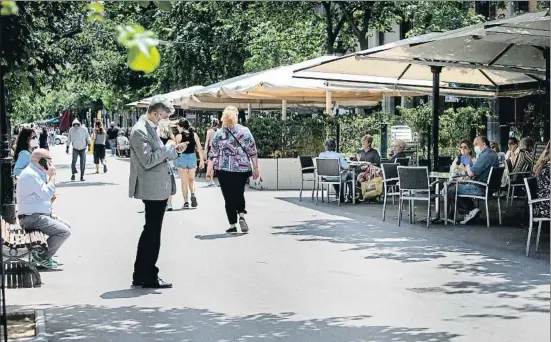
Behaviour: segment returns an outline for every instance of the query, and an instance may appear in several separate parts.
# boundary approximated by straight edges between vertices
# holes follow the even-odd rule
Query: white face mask
[[[475,153],[478,155],[482,152],[480,147],[479,146],[475,146],[474,149]]]
[[[30,144],[30,148],[33,149],[38,147],[39,145],[37,139],[31,139]]]

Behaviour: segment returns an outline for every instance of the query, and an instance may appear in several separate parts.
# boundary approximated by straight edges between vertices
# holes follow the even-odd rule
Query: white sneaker
[[[466,224],[474,218],[480,213],[480,209],[476,208],[472,210],[467,214],[466,214],[463,220],[463,221],[460,222],[460,224],[465,225]]]

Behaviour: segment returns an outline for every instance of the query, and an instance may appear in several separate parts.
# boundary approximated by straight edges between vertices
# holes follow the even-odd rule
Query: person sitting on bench
[[[21,173],[18,180],[18,184],[16,192],[18,217],[20,226],[27,231],[35,230],[40,231],[49,236],[47,241],[48,245],[48,250],[42,254],[33,254],[33,261],[38,267],[53,268],[57,267],[57,263],[52,258],[71,234],[70,226],[66,223],[52,214],[52,202],[55,192],[55,182],[56,170],[52,163],[50,152],[44,149],[36,149],[31,156],[31,162]]]

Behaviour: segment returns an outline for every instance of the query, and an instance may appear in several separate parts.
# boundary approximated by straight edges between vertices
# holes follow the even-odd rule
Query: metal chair
[[[514,198],[515,188],[520,187],[524,188],[525,185],[523,181],[519,181],[519,177],[524,178],[530,177],[531,173],[530,171],[520,172],[512,172],[513,168],[511,160],[507,158],[506,165],[508,170],[507,177],[507,206],[512,206]]]
[[[403,203],[404,199],[409,201],[409,210],[410,222],[413,222],[414,212],[414,200],[427,201],[427,228],[429,227],[431,219],[431,208],[430,201],[441,196],[432,192],[431,188],[439,181],[436,181],[430,184],[429,177],[428,168],[424,167],[410,167],[398,166],[399,190],[400,197],[399,204],[398,227],[401,223]]]
[[[316,183],[315,168],[313,158],[309,156],[298,156],[299,161],[301,170],[301,185],[299,197],[299,201],[302,201],[302,195],[304,184],[304,182],[314,182],[314,185],[312,189],[312,201],[314,198],[314,192],[316,187],[315,184]],[[314,178],[305,178],[305,175],[312,175]]]
[[[538,229],[536,241],[536,253],[539,249],[539,244],[542,225],[542,222],[547,221],[551,221],[550,217],[534,217],[533,204],[547,201],[551,203],[551,198],[537,198],[537,179],[533,177],[530,178],[524,178],[524,183],[528,199],[529,213],[530,217],[528,234],[526,246],[526,256],[529,256],[530,245],[533,227],[533,222],[538,222]]]
[[[383,163],[382,168],[384,187],[384,196],[382,217],[382,221],[385,221],[387,200],[387,196],[392,196],[392,204],[395,205],[394,197],[400,195],[399,189],[398,176],[398,168],[399,164],[395,163]]]
[[[327,197],[329,203],[329,185],[339,185],[341,194],[345,191],[344,189],[347,183],[352,183],[352,198],[355,199],[354,177],[348,180],[343,180],[342,176],[348,172],[348,170],[341,170],[339,159],[333,159],[315,158],[316,172],[316,205],[318,202],[319,187],[322,186],[322,202],[323,200],[323,185],[327,185]],[[337,202],[340,207],[340,200],[341,196],[337,193]]]
[[[465,180],[461,179],[456,181],[455,201],[454,208],[454,225],[456,224],[457,210],[457,204],[458,198],[467,198],[481,200],[485,201],[486,214],[487,222],[487,226],[490,227],[489,209],[488,202],[491,198],[492,194],[497,191],[498,194],[497,199],[498,207],[499,223],[501,226],[502,222],[500,201],[501,195],[500,193],[501,181],[504,171],[504,167],[491,167],[487,182],[485,183],[472,180]],[[474,195],[459,195],[457,189],[460,184],[474,184],[482,187],[485,191],[484,195],[480,196]]]

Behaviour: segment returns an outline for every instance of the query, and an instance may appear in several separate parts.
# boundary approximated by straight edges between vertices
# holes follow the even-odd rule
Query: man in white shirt
[[[90,135],[87,129],[83,126],[81,124],[78,119],[75,119],[68,133],[68,138],[66,144],[66,153],[69,154],[69,147],[72,143],[73,150],[71,167],[72,169],[72,173],[71,180],[74,181],[75,179],[75,174],[77,173],[76,164],[77,158],[80,158],[80,167],[81,175],[80,180],[84,182],[84,176],[86,160],[86,153],[90,143]]]
[[[32,153],[31,162],[21,173],[18,179],[16,194],[18,218],[21,227],[26,230],[37,230],[42,232],[49,236],[48,241],[48,251],[41,255],[33,254],[34,262],[39,266],[47,268],[54,268],[58,265],[52,258],[70,235],[71,231],[69,225],[52,214],[51,204],[55,193],[55,182],[56,170],[52,163],[49,151],[44,149],[37,149]]]

